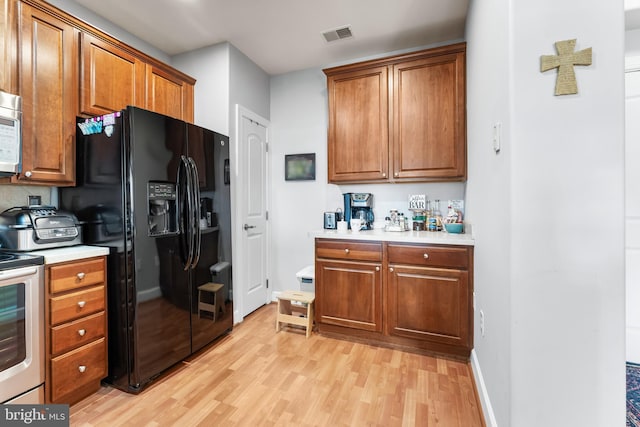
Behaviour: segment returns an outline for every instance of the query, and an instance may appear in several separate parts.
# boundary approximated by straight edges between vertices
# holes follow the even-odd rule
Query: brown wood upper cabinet
[[[364,182],[462,181],[466,179],[465,58],[466,43],[452,45],[327,69],[326,68],[329,108],[328,156],[328,180],[333,183]]]
[[[3,60],[0,70],[0,89],[22,96],[22,129],[23,133],[22,172],[18,175],[0,178],[0,183],[70,186],[75,185],[75,149],[76,117],[106,114],[133,105],[152,110],[193,123],[193,103],[195,79],[125,44],[42,0],[0,0],[0,56]]]
[[[23,105],[22,127],[23,137],[22,172],[16,177],[12,178],[12,182],[46,184],[62,186],[75,185],[75,119],[78,109],[78,30],[64,21],[24,3],[20,3],[20,9],[18,21],[18,59],[19,93],[22,97]]]
[[[147,74],[146,78],[147,90],[146,109],[184,120],[188,122],[193,122],[193,109],[194,83],[190,83],[158,67],[151,65],[147,65]]]
[[[81,40],[81,113],[89,115],[100,115],[123,109],[129,105],[145,107],[145,63],[137,57],[126,51],[86,33],[82,33]]]

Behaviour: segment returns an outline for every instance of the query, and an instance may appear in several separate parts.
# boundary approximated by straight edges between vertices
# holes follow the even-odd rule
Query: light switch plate
[[[501,127],[501,122],[496,122],[493,126],[493,149],[496,154],[500,153],[501,147],[501,136],[502,138],[501,132],[502,134]]]

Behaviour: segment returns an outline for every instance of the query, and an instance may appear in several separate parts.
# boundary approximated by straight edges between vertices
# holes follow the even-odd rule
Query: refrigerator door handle
[[[194,252],[191,267],[192,269],[196,267],[200,257],[201,236],[200,221],[201,214],[200,209],[200,199],[199,178],[197,166],[193,158],[189,157],[188,160],[190,166],[190,170],[192,174],[191,185],[192,183],[193,201],[192,217],[193,223],[193,244]]]
[[[190,171],[190,166],[186,156],[182,155],[180,161],[178,168],[178,174],[177,185],[179,193],[184,191],[184,196],[180,193],[178,197],[181,204],[179,207],[180,234],[179,236],[181,253],[183,265],[183,269],[187,270],[191,267],[193,258],[193,234],[192,215],[193,197],[191,188],[192,186],[192,175]],[[183,186],[180,178],[184,176],[185,181]]]

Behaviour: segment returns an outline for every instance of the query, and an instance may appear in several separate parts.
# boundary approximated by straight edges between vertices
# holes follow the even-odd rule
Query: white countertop
[[[45,260],[45,264],[52,264],[100,256],[109,255],[109,248],[101,247],[82,245],[77,246],[73,246],[28,252],[32,254],[44,256]]]
[[[368,241],[377,241],[398,242],[413,243],[434,244],[474,246],[475,242],[472,234],[463,233],[459,234],[455,234],[444,232],[415,231],[395,232],[389,232],[379,229],[360,231],[355,233],[350,230],[344,232],[340,232],[333,230],[322,229],[309,232],[309,236],[313,238],[340,239]]]

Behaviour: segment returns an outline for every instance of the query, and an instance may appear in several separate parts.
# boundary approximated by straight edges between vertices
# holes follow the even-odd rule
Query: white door
[[[242,248],[243,263],[246,267],[245,272],[242,300],[242,316],[244,317],[268,302],[267,272],[268,244],[267,215],[267,128],[258,118],[246,111],[240,110],[240,142],[243,146],[242,170],[243,178],[242,199],[242,237],[243,241]]]

